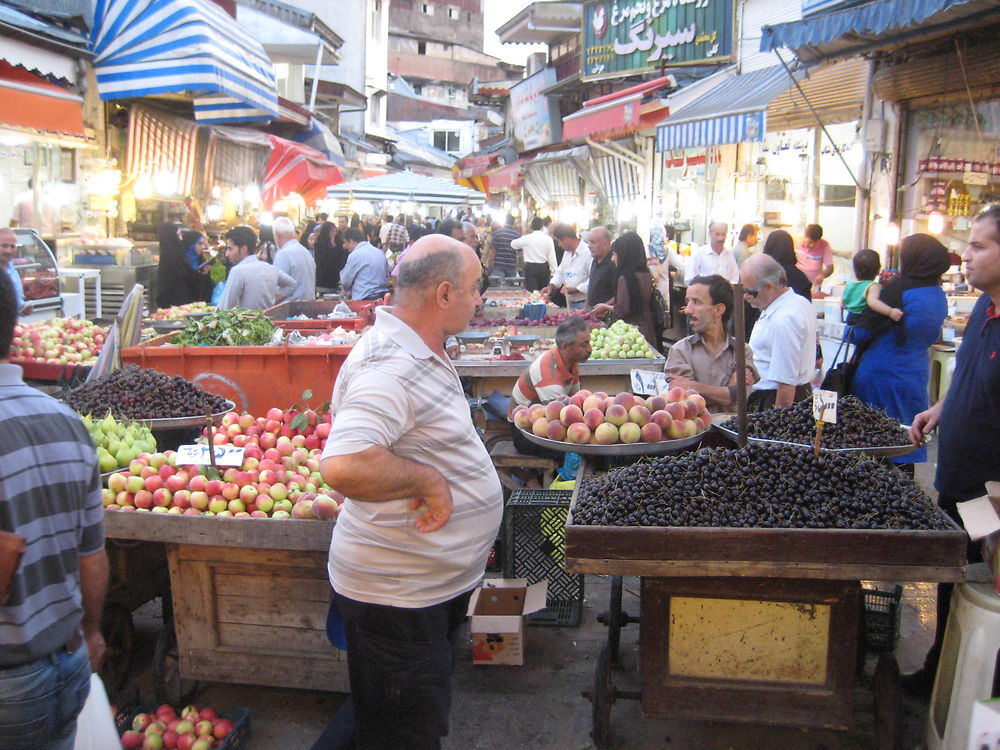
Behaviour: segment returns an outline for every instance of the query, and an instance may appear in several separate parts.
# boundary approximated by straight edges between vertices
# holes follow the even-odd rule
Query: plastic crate
[[[584,576],[565,572],[565,522],[572,494],[571,490],[514,490],[508,500],[504,516],[504,576],[510,578],[525,578],[531,583],[548,580],[547,608],[528,616],[529,625],[574,626],[581,622],[584,591]]]
[[[250,736],[251,726],[251,717],[250,710],[246,708],[238,708],[233,711],[220,713],[219,717],[230,719],[233,723],[233,728],[222,743],[216,746],[216,750],[239,750],[247,745]],[[127,711],[120,711],[115,715],[116,726],[120,736],[126,731],[130,729],[135,716],[140,713],[154,713],[157,706],[143,704],[134,707]]]
[[[865,613],[866,650],[875,653],[889,653],[894,650],[898,639],[901,608],[902,586],[897,584],[890,592],[870,585],[863,585],[862,589]]]
[[[358,316],[353,318],[321,318],[317,316],[330,314],[340,302],[336,300],[313,300],[284,302],[263,311],[265,315],[271,319],[277,327],[287,330],[314,331],[329,331],[341,326],[346,330],[360,331],[371,322],[371,312],[373,304],[363,307]],[[310,319],[297,319],[298,315],[306,315]]]

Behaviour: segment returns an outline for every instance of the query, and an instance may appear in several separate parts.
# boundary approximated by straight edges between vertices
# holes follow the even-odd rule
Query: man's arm
[[[80,583],[83,611],[82,629],[88,648],[92,672],[98,672],[104,658],[105,644],[101,629],[101,619],[109,577],[109,565],[105,549],[101,548],[97,552],[79,557]]]
[[[782,407],[791,406],[794,402],[795,391],[798,386],[779,382],[777,389],[774,407]]]
[[[940,399],[936,404],[927,410],[917,414],[913,419],[910,431],[910,438],[914,445],[920,446],[923,442],[924,436],[930,433],[938,426],[946,396]]]
[[[685,287],[691,284],[689,283],[700,274],[698,272],[697,251],[695,249],[691,254],[685,267],[684,278]]]
[[[349,255],[345,264],[340,273],[340,282],[342,289],[345,293],[350,294],[354,279],[358,269],[358,265],[353,256]]]
[[[234,267],[230,272],[224,286],[223,291],[218,303],[218,308],[222,310],[227,310],[237,306],[243,295],[244,284],[242,274]]]
[[[295,289],[297,285],[296,280],[291,276],[283,271],[278,270],[278,296],[279,300],[289,296]]]
[[[319,466],[324,481],[352,500],[367,502],[381,502],[409,498],[411,510],[418,510],[423,504],[428,510],[416,519],[415,524],[420,532],[432,532],[442,527],[451,515],[453,507],[452,495],[444,477],[431,466],[400,457],[380,446],[373,446],[358,453],[325,457]]]

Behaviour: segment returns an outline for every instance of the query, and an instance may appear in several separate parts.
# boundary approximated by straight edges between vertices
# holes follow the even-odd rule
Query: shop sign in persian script
[[[727,62],[732,58],[734,30],[734,0],[599,0],[585,3],[584,9],[582,79],[591,80],[645,72],[671,66]]]
[[[509,94],[513,117],[515,146],[518,151],[529,150],[561,141],[561,120],[558,114],[558,107],[556,99],[545,95],[544,90],[556,83],[554,68],[548,67],[521,81],[511,87]]]

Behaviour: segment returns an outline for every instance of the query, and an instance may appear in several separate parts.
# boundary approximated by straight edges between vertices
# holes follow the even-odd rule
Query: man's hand
[[[697,392],[700,383],[690,378],[680,375],[672,375],[668,373],[667,376],[668,382],[671,387],[679,387],[685,390],[692,390]]]
[[[442,479],[439,490],[427,493],[422,497],[411,498],[409,502],[410,510],[417,511],[426,507],[426,512],[416,518],[415,523],[418,530],[423,533],[433,532],[443,527],[450,517],[453,510],[453,500],[448,484]]]
[[[938,425],[942,408],[943,399],[929,409],[917,414],[913,419],[909,434],[911,441],[914,445],[919,446],[923,444],[924,437],[935,429]]]
[[[99,629],[93,629],[84,627],[84,638],[87,646],[89,659],[91,667],[91,671],[95,673],[99,672],[102,666],[106,650],[106,645],[103,635]]]
[[[613,311],[613,307],[606,303],[600,303],[595,305],[591,311],[592,314],[597,317],[603,317],[609,314]]]
[[[540,294],[542,298],[546,301],[548,301],[553,289],[552,285],[548,285],[540,290]]]

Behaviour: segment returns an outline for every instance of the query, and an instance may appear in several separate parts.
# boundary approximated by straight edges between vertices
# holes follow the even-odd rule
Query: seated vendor
[[[555,339],[556,346],[535,359],[519,376],[513,388],[507,419],[512,419],[513,409],[519,405],[546,404],[559,396],[571,395],[580,390],[579,364],[587,360],[591,353],[589,327],[583,316],[569,316],[557,327]],[[526,439],[511,421],[511,434],[514,445],[520,453],[561,460],[564,454],[535,445]],[[528,486],[538,486],[536,481],[527,479]]]
[[[728,334],[726,327],[733,308],[733,290],[729,281],[719,275],[694,277],[687,288],[684,312],[687,316],[693,334],[671,345],[664,370],[671,386],[692,390],[705,397],[709,412],[732,411],[737,401],[735,339]],[[753,363],[752,349],[746,346],[746,384],[748,388],[759,379],[759,373]]]

